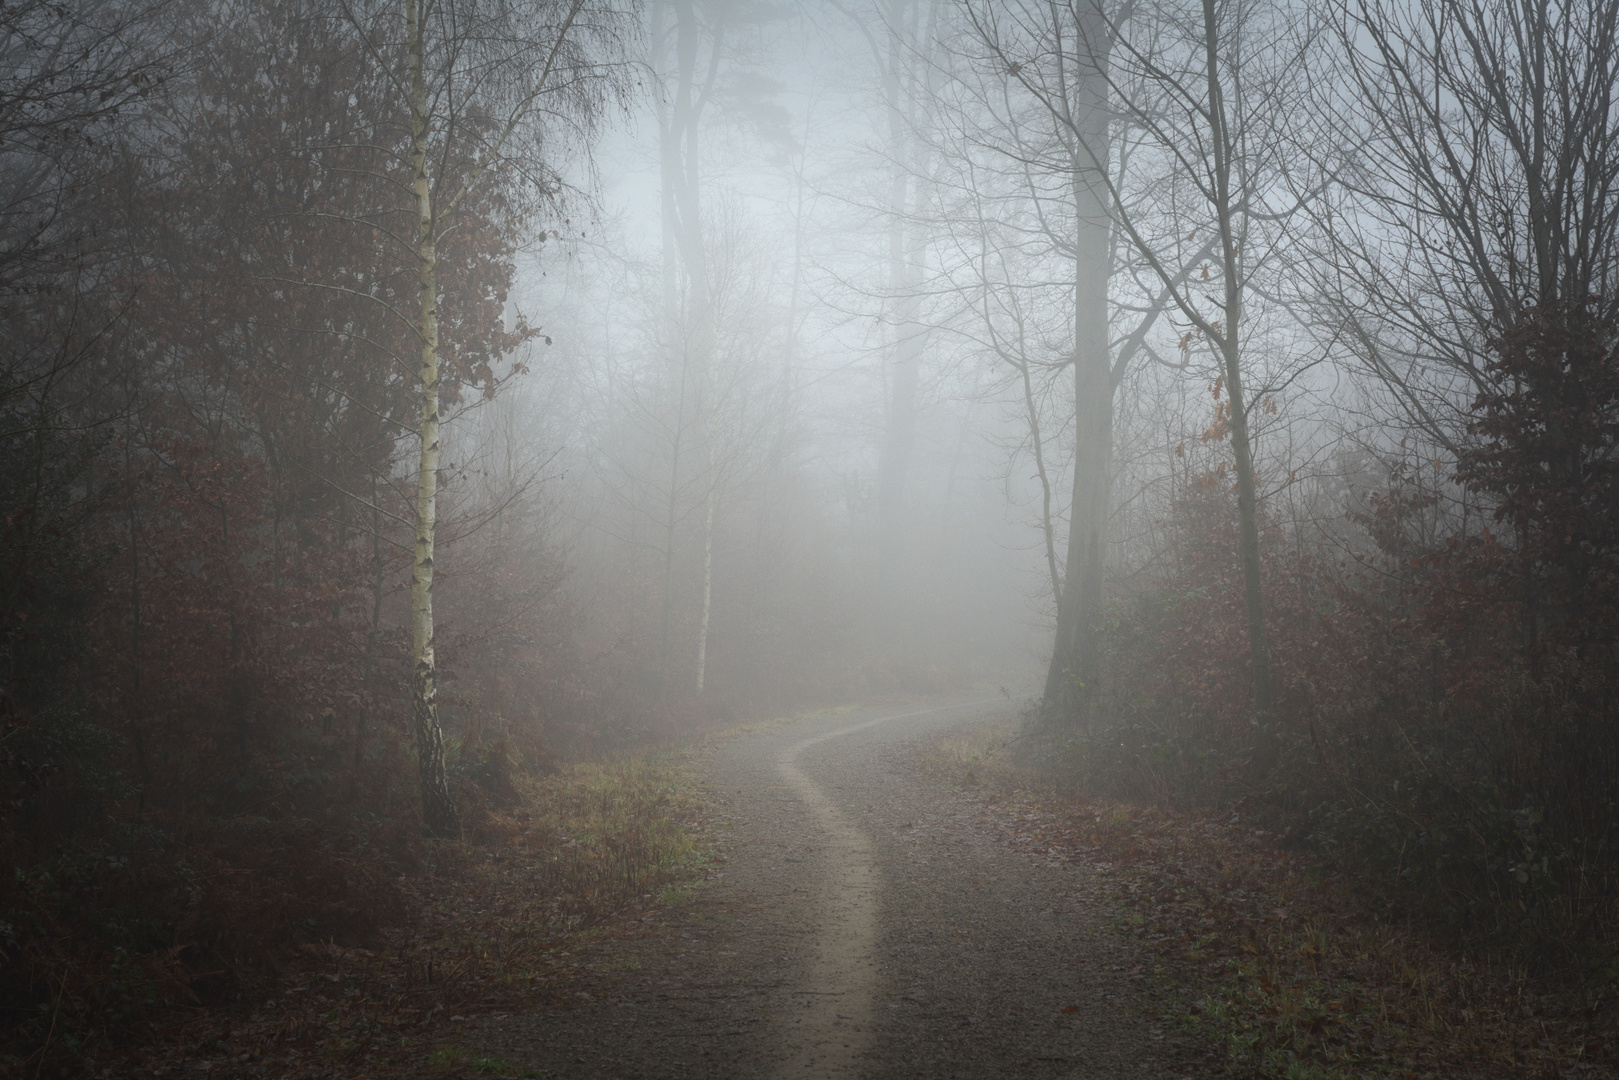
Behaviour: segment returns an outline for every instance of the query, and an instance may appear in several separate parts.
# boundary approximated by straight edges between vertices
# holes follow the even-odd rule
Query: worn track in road
[[[845,710],[716,744],[703,762],[708,781],[728,804],[728,819],[717,841],[726,861],[682,918],[642,938],[602,949],[574,1007],[485,1020],[466,1036],[476,1052],[551,1077],[678,1078],[1010,1077],[1165,1078],[1181,1076],[1154,1029],[1151,1004],[1122,972],[1131,964],[1131,945],[1109,929],[1107,916],[1082,899],[1086,868],[1038,861],[1011,849],[982,806],[927,778],[917,766],[917,741],[941,730],[1005,716],[1007,701],[978,698],[902,708]]]

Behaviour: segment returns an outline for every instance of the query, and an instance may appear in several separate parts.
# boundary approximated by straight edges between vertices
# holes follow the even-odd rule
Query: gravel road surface
[[[545,1012],[483,1019],[464,1036],[474,1053],[549,1077],[924,1078],[1015,1077],[1178,1078],[1192,1074],[1155,1024],[1127,941],[1109,929],[1108,914],[1083,899],[1086,868],[1044,862],[1009,848],[1000,827],[980,804],[923,775],[917,765],[919,740],[945,729],[1003,717],[1010,704],[1000,695],[913,706],[839,711],[718,743],[705,758],[706,779],[724,798],[729,816],[717,839],[724,863],[677,919],[639,938],[581,950],[578,1004]]]

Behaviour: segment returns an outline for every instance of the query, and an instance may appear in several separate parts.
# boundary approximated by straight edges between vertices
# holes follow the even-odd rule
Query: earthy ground
[[[725,806],[712,877],[678,919],[642,936],[578,947],[578,988],[565,1005],[467,1020],[454,1037],[458,1054],[485,1072],[554,1077],[1043,1077],[1172,1078],[1207,1074],[1211,1058],[1158,1026],[1145,957],[1104,908],[1084,864],[1038,857],[1007,843],[1005,817],[922,773],[918,742],[948,729],[1004,718],[1010,703],[998,695],[920,706],[841,711],[720,741],[707,751],[702,772]]]
[[[154,1015],[146,1035],[98,1046],[87,1075],[309,1080],[498,1078],[1049,1077],[1288,1080],[1570,1080],[1619,1075],[1610,984],[1528,969],[1386,914],[1387,905],[1319,851],[1292,849],[1231,806],[1205,812],[1128,804],[1060,788],[1027,761],[1013,703],[995,695],[837,711],[760,726],[693,750],[575,765],[526,786],[524,800],[505,814],[486,815],[469,842],[427,848],[428,864],[397,882],[411,911],[365,947],[311,943],[229,999],[204,999]],[[23,1060],[17,1076],[57,1075]]]

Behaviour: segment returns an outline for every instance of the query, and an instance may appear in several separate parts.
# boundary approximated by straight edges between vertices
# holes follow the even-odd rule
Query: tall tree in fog
[[[1320,291],[1331,307],[1331,328],[1356,342],[1358,355],[1388,389],[1407,422],[1453,450],[1464,441],[1468,407],[1476,395],[1496,392],[1489,372],[1492,342],[1515,330],[1528,311],[1597,299],[1597,321],[1614,321],[1619,308],[1619,0],[1513,0],[1501,3],[1443,0],[1417,5],[1370,0],[1343,0],[1335,6],[1343,94],[1329,103],[1340,122],[1339,138],[1322,148],[1342,150],[1336,196],[1318,214],[1331,238],[1330,257],[1321,261]]]
[[[886,0],[882,7],[886,38],[877,55],[883,71],[882,83],[891,178],[888,196],[887,287],[892,308],[888,321],[893,347],[882,442],[879,450],[877,499],[879,539],[885,561],[897,555],[899,529],[914,441],[921,359],[929,334],[921,316],[921,295],[926,235],[918,213],[927,195],[927,167],[923,157],[924,143],[917,136],[922,112],[930,107],[934,66],[927,61],[940,12],[937,5],[910,0]]]
[[[885,396],[881,438],[878,449],[876,499],[879,559],[888,572],[901,552],[899,538],[914,447],[922,357],[933,329],[922,315],[929,223],[923,213],[931,195],[928,116],[935,107],[940,71],[936,63],[937,36],[946,13],[941,5],[914,0],[880,0],[868,7],[837,2],[837,6],[864,38],[881,87],[883,147],[888,184],[881,201],[887,227],[883,290],[886,310],[881,319],[886,338],[882,343],[885,360],[882,383]]]
[[[708,634],[711,619],[714,523],[719,493],[715,478],[714,441],[711,421],[715,340],[714,315],[704,237],[700,143],[703,115],[713,95],[720,69],[730,0],[661,0],[653,13],[654,48],[660,75],[668,80],[667,100],[660,96],[658,104],[663,249],[664,333],[678,388],[670,457],[663,546],[664,567],[660,635],[661,662],[667,667],[673,608],[673,576],[689,398],[697,410],[706,454],[701,599],[694,684],[700,694],[706,681]]]
[[[1309,111],[1309,82],[1317,37],[1309,11],[1295,4],[1253,5],[1245,0],[1205,0],[1136,5],[1129,23],[1117,27],[1108,79],[1114,109],[1122,122],[1139,134],[1133,170],[1114,189],[1113,211],[1120,229],[1163,287],[1187,329],[1182,349],[1212,348],[1225,401],[1216,419],[1228,436],[1235,466],[1240,544],[1254,708],[1261,729],[1257,764],[1263,767],[1274,749],[1271,722],[1273,691],[1260,562],[1259,493],[1253,430],[1266,387],[1249,385],[1259,366],[1260,341],[1257,334],[1264,301],[1287,294],[1288,263],[1314,180],[1303,165],[1301,130]],[[1117,197],[1120,187],[1144,189],[1153,197],[1143,200]]]
[[[506,0],[403,0],[403,49],[389,46],[387,9],[349,10],[408,110],[404,155],[415,227],[396,238],[411,255],[417,282],[416,313],[399,313],[413,324],[419,342],[418,379],[420,398],[411,581],[412,703],[425,823],[437,835],[455,834],[459,825],[445,775],[444,746],[437,705],[438,684],[432,607],[444,374],[440,346],[440,245],[464,204],[499,188],[501,213],[519,221],[554,205],[564,190],[560,171],[569,152],[592,133],[605,108],[625,93],[625,39],[631,24],[608,0],[560,0],[530,4]],[[492,375],[485,369],[470,380],[487,384]]]
[[[1108,295],[1110,265],[1108,61],[1112,27],[1096,0],[1052,4],[1031,2],[962,4],[972,54],[968,59],[976,75],[990,88],[983,93],[991,115],[1007,114],[1006,134],[991,145],[1029,178],[1033,202],[1067,207],[1063,223],[1072,230],[1064,245],[1072,273],[1071,309],[1075,444],[1069,527],[1058,605],[1057,630],[1045,688],[1044,711],[1050,719],[1082,720],[1095,700],[1100,664],[1099,618],[1108,535],[1113,404],[1116,382],[1110,345]],[[1032,103],[1032,115],[1015,103],[1014,98]]]

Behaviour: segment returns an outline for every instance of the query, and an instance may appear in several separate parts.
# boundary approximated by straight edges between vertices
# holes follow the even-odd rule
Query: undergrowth
[[[1585,1071],[1610,1073],[1610,1022],[1597,995],[1563,977],[1532,974],[1508,953],[1466,949],[1418,922],[1395,918],[1354,873],[1321,852],[1301,848],[1233,806],[1171,807],[1078,792],[1041,756],[1041,742],[1014,719],[997,726],[959,732],[930,744],[926,765],[945,781],[973,790],[1000,815],[1015,843],[1046,859],[1058,857],[1094,868],[1098,902],[1109,905],[1119,931],[1138,940],[1163,976],[1166,1008],[1188,1033],[1217,1048],[1227,1074],[1269,1080],[1355,1080],[1362,1077],[1555,1077]]]
[[[15,891],[4,929],[14,1001],[30,986],[43,1007],[11,1012],[0,1074],[24,1076],[156,1073],[205,1061],[211,1075],[288,1075],[366,1060],[421,1063],[426,1042],[448,1020],[533,1000],[568,982],[573,944],[593,934],[620,932],[655,912],[704,871],[697,831],[707,811],[682,757],[663,753],[572,764],[544,776],[495,763],[500,782],[461,788],[467,835],[456,843],[395,836],[389,846],[340,848],[313,826],[275,825],[275,842],[252,845],[256,867],[206,861],[194,835],[181,842],[153,827],[140,842],[153,845],[141,864],[53,870],[56,877],[27,887],[58,890],[18,913]],[[86,916],[117,918],[113,896],[131,897],[139,887],[176,891],[196,914],[189,924],[118,927],[128,942],[92,955],[82,950],[85,934],[63,925],[62,889],[87,897]],[[184,962],[188,951],[234,956],[210,938],[209,903],[220,904],[218,939],[252,912],[209,896],[223,887],[250,888],[265,908],[255,961],[209,971]],[[352,909],[349,923],[337,921],[333,912]],[[309,926],[280,925],[303,917]]]

